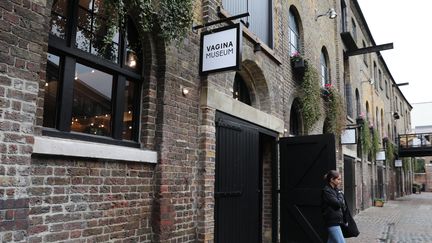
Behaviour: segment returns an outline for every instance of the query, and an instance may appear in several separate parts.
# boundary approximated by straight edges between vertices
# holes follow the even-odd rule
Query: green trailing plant
[[[402,160],[403,170],[406,172],[410,171],[409,170],[410,159],[408,158],[403,158]]]
[[[326,133],[332,133],[336,135],[336,137],[340,137],[345,125],[344,120],[345,122],[345,115],[346,117],[343,100],[340,94],[337,89],[336,89],[330,85],[326,85],[325,90],[327,91],[327,95],[325,99],[325,107],[327,116],[325,122]]]
[[[168,42],[174,40],[180,40],[184,38],[192,25],[193,15],[193,0],[125,0],[121,1],[117,0],[104,0],[104,5],[119,16],[125,16],[126,12],[134,16],[139,33],[148,32],[157,29],[158,35]],[[125,19],[121,18],[119,22],[115,17],[107,20],[108,29],[115,29],[117,25],[125,24]],[[113,38],[113,31],[108,31],[109,36],[104,37],[108,43]]]
[[[379,145],[380,147],[378,132],[376,129],[372,128],[372,144],[371,151],[373,159],[377,158],[376,157],[376,154],[379,150]]]
[[[395,156],[394,158],[395,151],[394,144],[389,141],[387,141],[386,146],[386,158],[387,162],[391,163],[389,164],[395,164],[393,163]]]
[[[414,163],[414,173],[425,173],[425,160],[423,159],[416,159]]]
[[[367,154],[370,152],[371,152],[372,144],[372,139],[369,126],[369,122],[366,118],[365,122],[362,123],[361,126],[360,138],[363,151],[364,152]]]
[[[304,128],[306,132],[309,132],[316,122],[320,119],[321,115],[320,106],[321,102],[320,97],[320,87],[318,74],[314,67],[307,65],[305,71],[301,85],[300,90],[301,96],[300,94],[301,111],[304,123]]]

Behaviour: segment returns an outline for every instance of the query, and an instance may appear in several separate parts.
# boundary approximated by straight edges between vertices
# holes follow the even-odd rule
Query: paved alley
[[[408,243],[427,242],[432,243],[432,193],[423,193],[410,195],[393,201],[389,201],[385,203],[384,207],[372,207],[356,215],[355,219],[361,232],[358,238],[347,239],[347,243],[370,243],[375,242],[398,243]]]

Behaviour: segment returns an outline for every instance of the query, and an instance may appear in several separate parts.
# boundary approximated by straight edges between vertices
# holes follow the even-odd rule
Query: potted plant
[[[380,198],[375,198],[374,201],[374,206],[379,207],[383,207],[384,203],[384,199]]]
[[[293,68],[297,70],[304,70],[305,68],[305,61],[304,59],[299,52],[295,52],[293,53],[292,53],[291,57],[290,57]]]
[[[365,120],[365,114],[362,112],[356,119],[356,123],[360,125],[364,124]]]

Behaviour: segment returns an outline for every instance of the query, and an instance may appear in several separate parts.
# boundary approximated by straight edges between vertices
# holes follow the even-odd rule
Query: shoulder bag
[[[346,207],[344,211],[343,209],[344,223],[341,227],[344,238],[346,238],[357,237],[360,233],[356,224],[351,214],[347,204],[346,201],[345,197],[344,198]]]

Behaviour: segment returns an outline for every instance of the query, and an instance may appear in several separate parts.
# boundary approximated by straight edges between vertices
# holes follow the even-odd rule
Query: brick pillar
[[[45,50],[47,49],[48,31],[46,23],[47,11],[45,7],[46,0],[31,1],[27,0],[17,1],[0,1],[0,238],[0,242],[21,241],[26,241],[28,225],[29,203],[27,188],[30,182],[29,176],[31,155],[34,141],[34,125],[36,120],[37,100],[40,84],[44,79],[43,64],[46,60]]]
[[[207,107],[202,107],[200,133],[199,178],[199,188],[198,192],[199,198],[198,205],[198,238],[199,242],[213,242],[214,238],[214,199],[215,167],[216,128],[215,127],[215,109]]]

